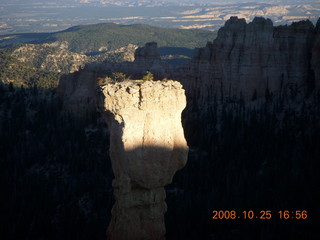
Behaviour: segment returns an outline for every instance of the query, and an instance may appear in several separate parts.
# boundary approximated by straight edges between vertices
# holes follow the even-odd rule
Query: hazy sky
[[[311,1],[299,0],[159,0],[159,2],[166,2],[171,3],[169,2],[187,3],[191,3],[189,2],[196,3],[213,3],[217,2],[221,3],[226,2],[232,3],[231,2],[237,3],[242,2],[269,2],[288,3],[292,2],[291,3],[299,1],[300,2],[312,2],[312,0]],[[95,2],[108,1],[106,0],[1,0],[2,3],[6,2],[7,3],[15,3],[19,2],[21,3],[42,2],[57,2],[61,3],[82,2]],[[157,0],[114,0],[112,1],[125,2],[137,2],[141,1],[142,2],[146,2],[150,1],[157,2]]]
[[[155,3],[159,2],[170,3],[192,3],[205,4],[224,3],[228,4],[233,3],[253,2],[260,3],[268,3],[287,4],[302,3],[300,4],[311,3],[316,3],[320,1],[318,0],[0,0],[0,5],[4,3],[11,3],[9,4],[18,3],[24,4],[33,3],[59,3],[63,4],[72,3],[81,3],[79,2],[86,3],[109,2],[116,2],[114,1],[121,2],[151,2]]]

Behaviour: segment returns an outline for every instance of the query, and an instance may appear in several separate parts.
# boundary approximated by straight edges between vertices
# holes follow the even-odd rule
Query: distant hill
[[[208,30],[187,30],[155,27],[147,25],[135,24],[137,25],[120,25],[112,23],[99,24],[80,26],[76,26],[60,32],[50,33],[31,33],[6,35],[0,36],[0,47],[3,48],[0,52],[0,80],[5,83],[12,83],[19,86],[21,85],[28,86],[35,84],[44,88],[48,88],[55,87],[61,74],[76,71],[79,67],[91,62],[100,62],[107,61],[111,62],[132,61],[134,57],[134,52],[137,47],[151,41],[157,41],[161,57],[163,60],[174,65],[178,65],[192,57],[194,48],[204,46],[207,41],[211,41],[216,37],[216,33]]]
[[[140,24],[130,25],[122,25],[111,23],[102,23],[104,24],[99,24],[80,26],[76,26],[63,31],[51,34],[40,41],[45,42],[67,41],[69,45],[68,49],[71,51],[84,54],[90,54],[99,52],[115,50],[130,44],[141,46],[148,42],[153,41],[157,42],[159,47],[180,47],[192,49],[205,45],[207,41],[212,41],[216,36],[216,32],[205,30],[187,30],[168,28],[163,28]]]
[[[86,25],[80,26],[75,26],[59,32],[49,33],[27,33],[9,34],[0,36],[0,47],[5,48],[13,44],[26,43],[35,43],[39,44],[57,42],[68,42],[68,50],[74,52],[89,55],[94,55],[116,50],[120,48],[128,46],[130,44],[141,46],[148,42],[154,41],[158,43],[159,48],[164,47],[168,47],[172,49],[177,47],[180,48],[192,49],[204,46],[209,41],[211,41],[216,38],[217,34],[216,32],[207,30],[189,29],[164,28],[141,24],[127,25],[121,25],[113,23],[103,23],[101,24]]]

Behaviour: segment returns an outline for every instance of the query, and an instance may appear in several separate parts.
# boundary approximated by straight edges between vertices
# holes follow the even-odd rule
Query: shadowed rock
[[[261,17],[257,17],[251,22],[247,24],[244,19],[239,19],[236,17],[231,17],[219,31],[217,37],[212,43],[208,43],[206,47],[197,50],[193,62],[189,68],[194,69],[194,73],[188,74],[196,76],[196,80],[192,82],[197,86],[187,86],[193,89],[200,89],[204,94],[202,99],[206,99],[207,89],[211,90],[208,94],[215,95],[230,99],[238,99],[242,97],[246,100],[250,100],[255,92],[260,97],[265,96],[266,89],[273,93],[279,93],[284,86],[295,85],[302,88],[305,87],[310,79],[310,68],[311,52],[314,44],[315,30],[313,24],[308,20],[295,23],[289,26],[284,26],[274,27],[270,19],[265,19]],[[314,48],[313,55],[317,54],[316,48]],[[316,62],[312,65],[316,68]]]
[[[180,83],[173,81],[162,82],[158,81],[142,82],[133,81],[121,83],[103,85],[101,94],[102,110],[110,130],[110,155],[115,176],[113,183],[115,198],[116,202],[112,210],[112,219],[108,229],[107,234],[110,239],[165,239],[164,213],[166,212],[165,193],[164,186],[170,183],[175,172],[186,164],[188,149],[181,123],[181,113],[186,105],[186,97]]]
[[[315,88],[319,91],[320,91],[320,17],[317,22],[315,30],[316,30],[316,32],[313,49],[312,50],[312,58],[311,62],[312,70],[314,73]]]
[[[159,52],[157,47],[157,43],[155,42],[148,42],[150,43],[146,43],[145,46],[138,48],[135,53],[135,62],[138,62],[143,65],[147,67],[148,65],[151,66],[152,66],[153,63],[161,61]]]

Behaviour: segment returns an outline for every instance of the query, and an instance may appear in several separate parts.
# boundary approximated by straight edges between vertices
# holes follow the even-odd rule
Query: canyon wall
[[[82,94],[88,91],[83,88],[92,89],[98,77],[110,75],[114,72],[123,72],[134,79],[140,79],[147,71],[151,71],[157,79],[168,78],[175,79],[181,82],[186,90],[188,101],[187,112],[192,108],[200,108],[204,109],[213,104],[214,99],[230,102],[242,99],[248,101],[264,97],[268,94],[276,95],[283,91],[299,93],[306,95],[316,89],[320,89],[320,19],[315,28],[309,20],[301,21],[288,26],[282,26],[274,27],[271,20],[258,17],[249,23],[236,17],[231,17],[219,31],[216,39],[212,42],[208,42],[205,48],[197,49],[193,60],[178,68],[174,68],[162,62],[155,42],[148,43],[143,47],[138,48],[135,53],[135,60],[131,62],[125,62],[118,64],[107,63],[101,64],[89,64],[81,72],[62,77],[58,92],[60,96],[66,96],[68,102],[89,103],[89,107],[92,111],[95,100]],[[73,105],[70,110],[78,108],[77,104]],[[82,112],[84,106],[76,112]],[[65,104],[67,110],[71,105]],[[71,80],[74,83],[66,83]]]
[[[186,98],[180,82],[170,81],[162,82],[158,81],[144,82],[131,81],[122,83],[108,83],[100,88],[102,93],[100,100],[101,104],[100,109],[108,124],[110,135],[110,155],[115,178],[113,182],[115,201],[112,211],[112,219],[107,232],[109,239],[117,240],[128,239],[134,240],[147,239],[165,239],[164,213],[166,212],[165,193],[164,186],[170,183],[175,172],[186,164],[188,149],[181,123],[181,113],[186,105]]]
[[[271,20],[257,17],[251,22],[247,24],[245,20],[235,17],[231,17],[219,31],[217,37],[213,42],[209,42],[206,47],[197,49],[196,53],[192,62],[185,65],[183,70],[178,75],[184,75],[182,79],[187,79],[185,85],[193,91],[199,91],[203,99],[214,96],[232,101],[242,98],[246,100],[250,100],[255,97],[264,97],[267,89],[270,93],[275,94],[279,93],[283,88],[295,87],[305,92],[314,87],[314,73],[318,71],[319,67],[319,45],[315,39],[319,34],[311,22],[307,20],[295,23],[289,26],[284,26],[274,27]]]
[[[282,98],[289,102],[292,98],[301,103],[310,96],[320,90],[320,36],[319,31],[320,19],[315,28],[310,21],[302,21],[286,26],[274,27],[271,20],[258,17],[249,23],[236,17],[231,17],[219,31],[216,39],[207,43],[206,47],[197,49],[192,61],[185,64],[170,75],[172,79],[178,80],[185,86],[187,98],[187,107],[184,113],[184,124],[188,140],[191,145],[201,145],[206,143],[208,131],[204,129],[211,129],[214,116],[218,122],[221,115],[216,107],[221,105],[243,102],[248,106],[258,107],[259,102],[254,101],[269,99],[273,96]],[[198,142],[203,139],[203,143]]]

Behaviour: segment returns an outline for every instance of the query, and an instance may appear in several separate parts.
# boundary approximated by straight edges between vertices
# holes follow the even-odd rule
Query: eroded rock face
[[[64,75],[60,80],[59,85],[57,89],[57,93],[58,97],[62,100],[63,107],[63,111],[67,114],[77,117],[80,119],[87,117],[95,111],[96,107],[96,98],[95,94],[96,84],[96,79],[97,77],[95,71],[85,70],[81,70],[72,74]]]
[[[219,31],[216,39],[207,43],[206,47],[197,49],[193,60],[174,73],[171,78],[181,81],[185,87],[188,103],[184,121],[188,140],[191,145],[198,144],[199,139],[205,139],[209,128],[214,120],[213,115],[219,105],[237,102],[248,103],[267,99],[271,96],[280,97],[286,99],[293,97],[296,101],[301,102],[303,98],[307,97],[316,90],[320,91],[320,19],[315,27],[309,20],[297,22],[290,25],[274,27],[271,20],[257,17],[250,23],[236,17],[231,17]],[[192,141],[188,132],[193,132]],[[202,130],[194,131],[200,125]]]
[[[239,19],[236,17],[231,17],[219,31],[218,36],[212,43],[208,43],[205,48],[198,49],[190,68],[194,68],[194,75],[196,79],[195,83],[196,87],[192,86],[192,88],[199,88],[206,96],[206,89],[210,89],[211,95],[214,94],[219,98],[239,99],[241,97],[246,100],[250,100],[255,93],[259,97],[264,97],[267,88],[272,93],[277,94],[282,88],[293,84],[304,88],[310,79],[310,68],[311,52],[314,43],[315,31],[313,24],[309,20],[300,22],[287,26],[273,27],[271,20],[257,17],[251,22],[247,24],[244,19]]]
[[[166,208],[164,186],[170,183],[175,172],[186,164],[188,149],[181,122],[181,113],[186,105],[186,98],[181,84],[175,81],[168,81],[164,82],[156,81],[142,83],[132,82],[109,84],[102,86],[102,110],[108,124],[110,132],[110,155],[115,176],[113,183],[115,198],[116,202],[112,210],[112,219],[108,229],[107,234],[110,239],[165,239],[165,232],[164,215]]]
[[[150,43],[146,43],[145,46],[138,48],[135,53],[135,61],[138,62],[142,62],[140,63],[146,66],[146,65],[150,64],[150,65],[157,61],[160,61],[160,55],[157,47],[157,43],[155,42],[148,42]]]
[[[259,98],[264,98],[268,92],[276,96],[285,91],[290,92],[292,88],[302,96],[307,95],[315,89],[320,90],[320,19],[315,28],[309,20],[294,23],[289,26],[274,27],[271,20],[257,17],[250,23],[236,17],[231,17],[219,31],[218,36],[213,42],[209,42],[204,48],[197,49],[193,60],[175,69],[161,62],[156,43],[148,43],[143,47],[137,49],[134,62],[129,62],[118,64],[101,64],[93,66],[86,66],[85,70],[75,78],[73,74],[69,76],[72,80],[65,78],[60,81],[74,81],[78,84],[60,84],[59,88],[61,92],[65,92],[64,96],[71,96],[73,102],[79,101],[84,104],[88,99],[72,92],[85,93],[72,88],[80,88],[84,86],[78,79],[91,70],[93,76],[90,81],[86,80],[88,84],[95,83],[97,75],[104,76],[109,75],[113,72],[123,72],[135,79],[141,78],[147,71],[151,71],[156,79],[169,78],[178,80],[184,85],[188,99],[187,113],[189,118],[194,118],[196,123],[201,115],[209,113],[216,100],[223,102],[235,102],[242,98],[246,102]],[[79,113],[86,107],[79,108],[75,103],[71,108],[77,108]],[[65,88],[60,86],[70,86]]]
[[[135,59],[132,65],[127,67],[127,68],[132,74],[139,72],[143,74],[145,74],[145,70],[150,71],[157,77],[163,76],[168,66],[161,62],[161,60],[160,56],[156,42],[150,42],[145,44],[145,46],[138,48],[135,53]]]

